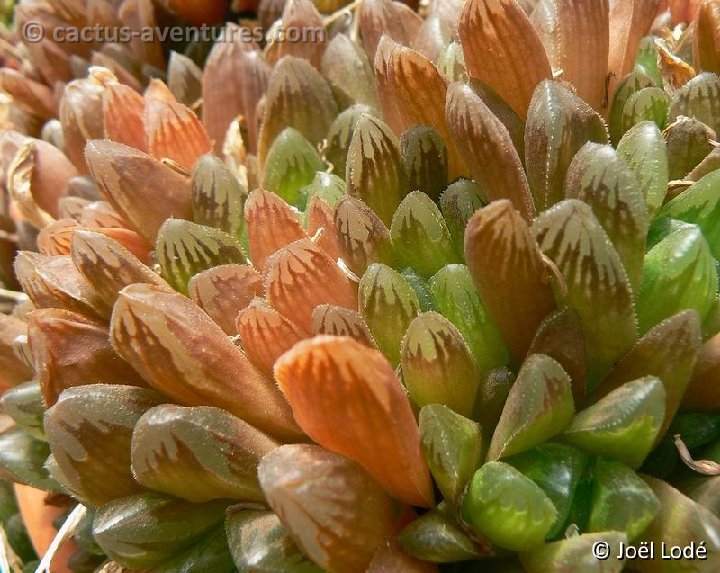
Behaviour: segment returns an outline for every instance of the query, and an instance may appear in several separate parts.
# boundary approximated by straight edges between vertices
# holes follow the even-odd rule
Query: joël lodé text
[[[653,559],[670,560],[706,560],[708,555],[706,544],[703,540],[702,542],[692,542],[686,545],[675,545],[671,543],[661,542],[663,543],[643,542],[636,545],[626,544],[620,541],[618,549],[617,559],[640,560],[649,560]]]

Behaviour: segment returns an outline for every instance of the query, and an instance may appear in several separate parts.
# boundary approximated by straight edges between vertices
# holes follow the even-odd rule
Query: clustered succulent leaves
[[[1,543],[30,571],[37,565],[10,487],[11,481],[45,490],[56,505],[85,510],[75,529],[71,571],[360,573],[449,571],[620,572],[623,560],[596,561],[593,544],[705,542],[707,560],[632,562],[639,572],[720,571],[720,148],[720,0],[432,0],[428,2],[262,0],[253,21],[253,3],[233,3],[242,16],[227,32],[258,24],[273,33],[293,27],[325,31],[310,41],[257,43],[237,34],[216,43],[60,43],[48,32],[70,25],[141,26],[223,20],[227,3],[43,0],[19,4],[2,44],[0,271],[4,304],[0,327],[0,505]],[[19,36],[26,22],[40,22],[48,34],[37,44]]]

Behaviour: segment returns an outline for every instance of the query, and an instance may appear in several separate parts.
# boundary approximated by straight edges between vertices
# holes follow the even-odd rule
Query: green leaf
[[[193,219],[195,223],[222,230],[241,241],[245,232],[244,205],[248,190],[243,188],[237,178],[233,176],[220,159],[213,155],[204,155],[196,163],[192,173]]]
[[[491,441],[487,456],[488,460],[495,460],[522,452],[535,446],[562,432],[572,420],[574,408],[570,378],[556,361],[545,355],[532,355],[524,362],[512,387]]]
[[[483,446],[480,425],[454,412],[448,407],[438,404],[433,404],[424,407],[420,412],[419,424],[422,446],[432,474],[443,496],[453,507],[457,505],[462,492],[476,470],[480,466]]]
[[[607,129],[603,120],[590,106],[559,82],[543,81],[535,90],[530,106],[525,131],[525,148],[528,177],[538,212],[542,212],[564,198],[563,189],[567,171],[573,158],[580,148],[590,141],[604,144],[608,142]]]
[[[634,289],[638,287],[641,280],[646,238],[649,226],[649,216],[641,190],[633,173],[612,146],[587,143],[575,156],[568,171],[565,188],[566,197],[580,199],[589,205],[610,239],[627,273],[630,284]]]
[[[403,550],[410,555],[422,560],[437,563],[450,563],[475,559],[482,554],[476,547],[473,542],[455,521],[436,511],[432,511],[416,519],[402,530],[397,538]]]
[[[507,463],[518,469],[521,473],[535,482],[543,490],[553,503],[558,513],[557,518],[552,529],[547,533],[547,538],[555,538],[561,534],[570,514],[571,507],[582,476],[588,461],[588,455],[570,446],[556,443],[547,443],[506,459]]]
[[[228,545],[228,541],[225,534],[224,528],[220,526],[193,545],[190,549],[171,560],[151,569],[146,573],[206,573],[210,571],[214,573],[232,573],[236,571]]]
[[[433,200],[438,200],[448,182],[448,161],[444,142],[440,134],[432,128],[424,125],[417,125],[404,132],[401,138],[401,147],[405,168],[408,175],[409,186],[412,191],[420,191],[426,194]]]
[[[401,342],[412,319],[420,313],[420,305],[417,295],[408,282],[398,273],[386,265],[380,264],[373,264],[368,267],[359,284],[359,308],[381,352],[394,364],[400,363]]]
[[[201,539],[203,535],[222,521],[228,500],[216,500],[201,504],[195,504],[153,492],[148,492],[112,500],[98,509],[93,524],[93,535],[107,556],[128,569],[143,569],[163,564]]]
[[[652,491],[634,471],[620,463],[598,459],[593,470],[594,482],[592,507],[588,527],[588,532],[624,531],[631,542],[637,538],[647,527],[660,509],[659,501]]]
[[[666,147],[661,131],[655,123],[650,121],[638,123],[625,133],[617,145],[618,154],[622,157],[633,172],[642,191],[649,214],[651,219],[662,206],[666,195],[669,178],[669,171]]]
[[[720,133],[720,78],[714,73],[700,73],[680,88],[673,97],[670,113],[670,118],[672,122],[680,116],[693,117],[704,123],[716,133]]]
[[[631,73],[620,80],[615,90],[609,112],[608,120],[611,142],[616,146],[625,132],[623,128],[623,114],[625,106],[631,96],[642,89],[654,86],[653,81],[645,75],[638,73]]]
[[[225,498],[262,502],[264,497],[257,481],[257,466],[262,456],[277,447],[278,443],[248,424],[219,408],[205,407],[186,408],[167,404],[153,408],[138,420],[132,435],[132,471],[135,478],[143,486],[194,502],[203,502],[214,499]]]
[[[532,227],[541,249],[557,266],[564,284],[559,287],[557,295],[559,305],[566,304],[575,309],[581,318],[584,328],[588,365],[588,378],[590,386],[608,372],[617,359],[630,349],[637,337],[632,290],[627,275],[618,255],[605,232],[587,204],[577,200],[572,199],[563,201],[540,215]]]
[[[301,192],[302,188],[312,183],[316,172],[325,170],[325,166],[318,153],[311,143],[304,138],[300,132],[292,128],[287,128],[280,133],[271,145],[265,164],[262,185],[266,190],[274,192],[290,205],[303,209],[305,197]]]
[[[703,233],[715,258],[720,258],[720,225],[716,224],[720,217],[720,169],[710,173],[686,190],[664,205],[658,214],[658,218],[665,217],[681,220],[690,223],[698,224]]]
[[[269,511],[242,510],[229,514],[225,521],[225,528],[229,546],[236,566],[241,573],[322,573],[321,569],[304,556],[287,533],[277,515]]]
[[[357,123],[348,151],[346,174],[348,194],[365,202],[386,225],[390,225],[394,213],[401,201],[410,190],[409,183],[403,162],[399,141],[388,125],[381,120],[365,113]]]
[[[356,104],[351,106],[338,115],[331,125],[327,135],[327,148],[325,151],[325,159],[332,167],[334,173],[342,177],[346,174],[346,169],[348,152],[355,129],[360,118],[367,114],[373,115],[373,109],[363,104]]]
[[[427,279],[447,264],[462,262],[462,258],[455,250],[448,228],[436,204],[424,193],[414,191],[406,196],[398,207],[393,217],[390,230],[395,253],[402,264],[411,267]]]
[[[625,384],[613,391],[593,405],[578,413],[562,436],[565,441],[590,453],[600,455],[623,462],[634,468],[638,467],[648,454],[661,428],[665,415],[665,405],[666,395],[661,381],[652,375]]]
[[[46,461],[50,453],[50,448],[46,442],[33,438],[20,428],[14,426],[0,434],[0,478],[5,479],[48,491],[58,491],[62,488],[49,473],[45,466]]]
[[[666,143],[669,166],[669,180],[686,180],[686,176],[697,167],[714,148],[713,144],[716,134],[704,124],[696,119],[684,117],[680,117],[666,128],[663,135]]]
[[[460,179],[447,187],[440,197],[440,207],[454,245],[457,252],[462,255],[464,251],[464,235],[467,224],[474,212],[487,204],[485,193],[475,182],[465,179]]]
[[[487,537],[494,545],[514,551],[528,551],[541,545],[557,518],[558,514],[551,500],[538,485],[511,466],[502,462],[488,462],[476,471],[462,501],[461,518],[476,532]]]
[[[668,111],[670,104],[670,98],[662,89],[655,87],[646,87],[634,93],[630,96],[625,104],[622,115],[622,132],[623,134],[637,124],[643,121],[653,121],[660,129],[664,129],[668,123]]]
[[[702,321],[714,304],[718,286],[718,279],[714,260],[707,242],[698,225],[677,230],[661,241],[648,252],[645,258],[645,267],[642,284],[637,300],[637,313],[641,332],[645,332],[666,318],[684,309],[693,309],[697,311]]]
[[[196,224],[189,221],[178,219],[168,219],[159,230],[156,249],[162,275],[172,287],[186,295],[189,280],[195,275],[210,268],[225,264],[242,264],[247,261],[239,242],[233,237],[221,230]]]
[[[38,381],[30,381],[12,388],[0,396],[0,406],[3,412],[11,417],[19,427],[36,439],[44,440],[43,419],[45,411],[40,385]]]
[[[475,288],[468,268],[464,265],[453,264],[446,266],[430,279],[429,287],[440,313],[447,318],[458,328],[471,351],[481,374],[507,363],[508,350],[497,328],[491,319]]]

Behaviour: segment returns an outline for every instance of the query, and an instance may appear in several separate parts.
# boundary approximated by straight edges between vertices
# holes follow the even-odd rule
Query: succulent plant
[[[42,543],[21,494],[33,490],[55,508],[65,553],[50,549],[51,571],[422,573],[436,571],[620,572],[626,564],[614,556],[622,544],[705,544],[706,559],[638,560],[627,565],[639,571],[720,571],[720,154],[720,0],[512,0],[187,2],[43,0],[18,5],[0,44],[0,174],[0,569],[33,570],[49,545],[47,522]],[[109,28],[213,24],[227,33],[222,41],[60,43],[52,31],[96,23]],[[46,37],[37,43],[22,34],[28,23],[39,23]],[[312,39],[286,40],[297,29],[323,31]],[[592,549],[600,543],[614,555],[605,562]],[[269,33],[265,39],[252,37],[252,25]],[[240,13],[240,24],[221,20]]]

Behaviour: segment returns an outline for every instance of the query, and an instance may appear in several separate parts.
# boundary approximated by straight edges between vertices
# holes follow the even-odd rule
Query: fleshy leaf
[[[482,554],[475,546],[472,540],[455,521],[437,511],[433,511],[422,516],[411,523],[398,535],[398,540],[404,551],[422,560],[440,563],[449,563],[477,559]]]
[[[361,104],[356,104],[351,106],[338,115],[331,125],[327,135],[327,146],[324,157],[327,162],[332,166],[332,172],[342,177],[345,177],[348,152],[355,129],[360,118],[366,114],[373,115],[373,109],[368,106]]]
[[[476,471],[462,501],[460,512],[462,519],[475,531],[485,536],[495,545],[515,551],[528,551],[541,545],[557,518],[557,512],[551,500],[538,485],[511,466],[502,462],[490,461]]]
[[[399,141],[388,125],[378,118],[365,114],[358,120],[348,151],[346,170],[347,193],[365,202],[387,226],[391,223],[393,214],[403,198],[410,191],[409,184],[402,157]]]
[[[0,406],[3,412],[13,420],[15,424],[33,437],[42,440],[44,439],[43,420],[45,410],[39,382],[34,380],[16,386],[0,395]]]
[[[720,78],[712,73],[700,73],[679,89],[673,98],[670,110],[670,121],[675,121],[680,115],[698,119],[712,129],[716,133],[720,132]]]
[[[666,394],[666,414],[660,435],[664,434],[683,400],[683,396],[693,396],[702,400],[702,393],[686,392],[702,342],[699,317],[695,311],[684,310],[666,319],[648,331],[622,359],[598,387],[596,395],[603,396],[627,382],[646,376],[655,376],[661,380]]]
[[[460,83],[449,86],[446,107],[446,114],[448,125],[472,176],[485,192],[490,200],[508,199],[527,221],[531,221],[535,214],[535,208],[522,164],[507,128],[470,86]],[[465,6],[470,6],[474,2],[468,2]]]
[[[679,561],[653,560],[645,562],[636,561],[633,566],[643,573],[667,573],[678,571],[681,567],[687,570],[696,571],[704,570],[711,571],[720,567],[720,520],[705,508],[697,504],[663,481],[645,475],[644,479],[660,502],[660,511],[636,543],[648,542],[657,545],[664,541],[667,547],[674,546],[686,547],[692,542],[704,541],[707,549],[707,560],[700,562],[683,559]]]
[[[275,572],[296,573],[321,573],[322,570],[303,555],[287,533],[277,515],[270,511],[241,510],[228,515],[225,522],[225,528],[228,542],[236,567],[241,571],[255,570],[265,573]]]
[[[606,561],[601,561],[594,556],[592,550],[599,543],[608,543],[608,554],[612,556],[620,555],[622,544],[627,544],[627,536],[621,532],[611,531],[606,531],[599,534],[595,533],[588,533],[571,537],[551,543],[546,544],[536,550],[522,554],[520,558],[525,571],[529,573],[544,573],[551,571],[558,573],[619,573],[624,569],[625,559],[617,559],[613,557]]]
[[[320,143],[325,137],[332,122],[338,114],[337,106],[329,86],[323,77],[307,60],[286,55],[276,64],[269,82],[265,98],[264,119],[260,130],[258,146],[258,157],[260,168],[263,169],[270,148],[278,135],[287,127],[295,128],[313,145]]]
[[[692,225],[677,230],[655,245],[646,255],[642,285],[637,300],[637,313],[641,332],[645,332],[666,318],[684,309],[696,309],[702,321],[713,306],[718,288],[718,280],[714,260],[707,242],[698,226]]]
[[[558,513],[557,519],[546,538],[553,538],[559,535],[569,516],[584,471],[588,461],[588,455],[570,446],[556,443],[546,443],[517,455],[510,457],[505,461],[536,483],[552,501]]]
[[[483,448],[481,432],[478,424],[440,404],[431,404],[421,409],[419,419],[419,424],[422,446],[434,479],[447,502],[453,507],[457,506],[464,488],[471,479],[477,468],[481,465]]]
[[[192,200],[190,178],[175,171],[164,165],[158,160],[142,152],[108,140],[93,140],[88,142],[85,152],[88,165],[94,178],[105,197],[120,214],[130,227],[153,245],[161,225],[170,217],[191,218],[192,210]]]
[[[272,308],[258,305],[252,305],[238,313],[236,321],[236,327],[242,347],[251,362],[267,376],[272,378],[275,361],[295,344],[308,335],[290,320]]]
[[[720,168],[702,178],[688,189],[664,205],[658,214],[658,218],[666,217],[696,224],[700,227],[714,257],[720,257],[720,227],[716,223],[720,209]]]
[[[662,206],[667,190],[667,185],[669,180],[668,161],[666,147],[660,130],[654,122],[647,121],[638,123],[625,133],[617,145],[617,151],[619,155],[633,172],[643,194],[648,211],[651,219]]]
[[[262,184],[263,188],[275,193],[288,203],[299,208],[304,207],[304,198],[300,191],[305,186],[310,184],[314,178],[317,171],[322,171],[325,167],[317,151],[303,136],[300,132],[292,128],[286,128],[274,140],[269,150],[264,166],[264,172]]]
[[[569,443],[590,453],[603,456],[620,461],[633,468],[638,467],[647,455],[660,431],[665,415],[665,404],[666,398],[662,383],[658,378],[648,376],[623,385],[576,415],[569,427],[562,436]]]
[[[663,135],[666,143],[669,166],[669,177],[671,181],[683,180],[692,171],[711,153],[714,148],[716,134],[705,125],[697,119],[681,116],[665,129]]]
[[[372,65],[367,56],[358,43],[351,41],[346,34],[337,34],[328,44],[321,62],[321,70],[331,87],[340,108],[347,108],[354,104],[362,104],[379,110],[379,104],[375,84]]]
[[[329,572],[365,571],[376,550],[392,530],[395,514],[392,501],[366,471],[354,461],[314,445],[284,445],[264,457],[258,469],[258,477],[270,505],[282,522],[288,533],[303,551],[316,563]]]
[[[258,188],[250,194],[245,205],[245,218],[247,223],[249,250],[255,268],[262,271],[269,257],[281,248],[307,236],[292,208],[276,194]]]
[[[600,115],[576,95],[560,83],[552,81],[542,81],[535,90],[530,105],[525,131],[525,157],[530,188],[537,208],[539,212],[546,210],[564,197],[563,189],[567,171],[573,158],[583,145],[590,141],[605,144],[608,140],[607,129]]]
[[[218,408],[206,407],[185,408],[172,405],[162,405],[149,410],[138,420],[132,433],[131,456],[133,477],[144,487],[179,497],[196,503],[223,498],[262,502],[264,498],[257,479],[257,465],[263,456],[277,447],[278,443],[241,420]]]
[[[390,232],[383,222],[368,205],[353,197],[346,196],[338,204],[335,211],[335,222],[341,253],[344,261],[350,269],[358,276],[362,276],[370,265],[374,263],[382,263],[394,266],[395,260]]]
[[[565,188],[565,197],[580,199],[589,205],[611,241],[627,273],[630,284],[634,291],[638,288],[641,281],[646,239],[650,222],[648,212],[641,190],[633,173],[612,146],[587,143],[575,156],[568,170]]]
[[[619,81],[612,97],[608,118],[609,131],[612,144],[617,146],[625,131],[623,128],[623,114],[627,101],[636,93],[642,89],[654,86],[653,81],[642,73],[630,73]]]
[[[455,250],[446,224],[437,206],[427,194],[415,190],[406,196],[395,211],[390,230],[394,251],[401,264],[411,267],[427,279],[447,264],[460,262],[460,257]],[[419,244],[423,247],[418,249]]]
[[[56,404],[47,411],[45,418],[45,431],[56,462],[63,476],[67,481],[64,485],[84,502],[97,506],[119,497],[125,496],[141,491],[142,487],[135,480],[130,469],[130,446],[133,427],[145,412],[162,401],[162,396],[150,390],[117,385],[94,384],[64,391]]]
[[[184,549],[199,541],[202,536],[222,521],[227,500],[218,500],[197,504],[153,492],[149,492],[116,499],[99,508],[94,518],[92,531],[95,538],[106,555],[123,566],[132,569],[143,569],[162,564]]]
[[[381,264],[371,264],[360,281],[359,290],[359,308],[381,352],[394,364],[400,363],[401,342],[411,322],[420,312],[420,303],[416,293],[405,278],[388,266]]]
[[[524,119],[534,90],[539,82],[553,76],[542,42],[520,5],[514,0],[469,0],[464,6],[458,22],[458,32],[465,56],[465,62],[469,76],[478,79],[491,86],[512,108],[519,117]]]
[[[704,71],[720,74],[720,35],[717,33],[720,28],[720,3],[716,0],[708,0],[699,2],[698,12],[694,36],[693,53],[697,68]]]
[[[246,308],[254,298],[262,292],[262,277],[254,268],[248,265],[228,264],[213,267],[194,276],[188,283],[188,294],[223,330],[228,335],[236,335],[235,319],[240,311]]]
[[[621,463],[604,460],[601,458],[596,461],[593,471],[594,483],[592,505],[588,526],[588,532],[624,531],[630,541],[636,539],[648,526],[660,509],[660,503],[654,493],[636,473]]]
[[[220,265],[245,263],[246,259],[239,242],[232,236],[216,228],[199,225],[182,219],[168,219],[158,232],[157,255],[162,274],[171,286],[183,294],[187,294],[189,280],[198,273]]]
[[[195,223],[222,230],[238,239],[243,237],[245,224],[243,216],[245,199],[247,195],[247,191],[225,166],[220,159],[212,155],[205,155],[199,159],[194,168],[192,176],[193,208],[193,219]]]
[[[415,318],[410,324],[402,343],[401,358],[403,381],[408,390],[410,398],[416,406],[421,407],[430,404],[444,404],[463,416],[471,416],[481,378],[472,356],[459,331],[447,318],[435,312],[426,312]]]
[[[384,117],[395,133],[400,134],[416,125],[428,126],[436,130],[445,143],[447,156],[447,172],[450,180],[466,174],[465,164],[455,142],[450,136],[450,132],[445,113],[445,104],[447,88],[447,81],[429,60],[416,51],[396,43],[386,35],[380,41],[374,62],[375,70]]]
[[[554,310],[555,304],[547,270],[537,245],[526,222],[508,201],[495,201],[474,214],[467,226],[465,236],[465,253],[467,264],[476,287],[489,314],[508,346],[512,363],[518,366],[525,357],[535,331],[545,317]]]
[[[213,321],[194,303],[180,294],[163,292],[147,285],[133,285],[121,291],[111,322],[111,339],[116,352],[130,363],[152,387],[162,392],[179,404],[191,406],[216,406],[224,409],[272,436],[284,439],[295,439],[302,435],[292,418],[290,408],[273,382],[261,374]]]
[[[659,128],[664,129],[668,122],[668,110],[670,102],[670,98],[662,89],[655,87],[646,87],[632,94],[628,99],[623,109],[622,118],[622,132],[623,134],[637,124],[644,121],[653,121]]]
[[[356,287],[341,268],[326,252],[309,240],[301,240],[283,248],[270,258],[266,266],[265,292],[268,303],[307,333],[311,332],[312,314],[314,308],[320,304],[333,304],[353,309],[358,308]]]
[[[633,294],[624,268],[607,235],[587,204],[571,199],[559,203],[539,216],[532,227],[540,248],[557,266],[563,282],[558,289],[558,299],[576,310],[582,321],[584,329],[588,364],[588,377],[590,386],[608,371],[619,357],[629,350],[637,337],[634,309]]]
[[[390,494],[408,504],[427,507],[433,502],[429,471],[420,447],[420,434],[408,399],[390,363],[377,351],[367,347],[350,338],[320,336],[300,343],[278,360],[275,367],[275,375],[279,385],[292,407],[295,418],[307,434],[320,445],[358,461]]]
[[[50,474],[45,464],[50,454],[50,448],[47,442],[32,437],[21,428],[16,426],[12,427],[0,433],[0,476],[4,480],[27,485],[47,491],[60,491],[61,487]]]
[[[440,197],[439,204],[456,250],[460,254],[464,254],[464,236],[467,223],[475,212],[487,204],[487,200],[483,191],[475,182],[461,178],[447,187]]]
[[[110,343],[106,327],[79,314],[58,309],[39,309],[28,314],[28,340],[34,363],[36,364],[36,375],[42,389],[44,403],[48,406],[54,405],[63,390],[74,387],[98,383],[144,386],[145,384],[137,372],[114,351]]]
[[[545,355],[532,355],[523,364],[511,389],[499,421],[492,437],[487,455],[488,460],[495,460],[516,454],[540,444],[563,431],[569,425],[574,413],[574,408],[570,378],[556,361]]]
[[[346,308],[334,305],[323,304],[315,308],[312,317],[312,335],[348,336],[372,348],[376,348],[375,342],[365,321],[359,312]]]
[[[448,173],[446,145],[441,135],[435,130],[427,126],[417,125],[403,133],[401,140],[401,148],[405,166],[409,181],[410,189],[421,191],[434,200],[438,200],[448,181]]]

